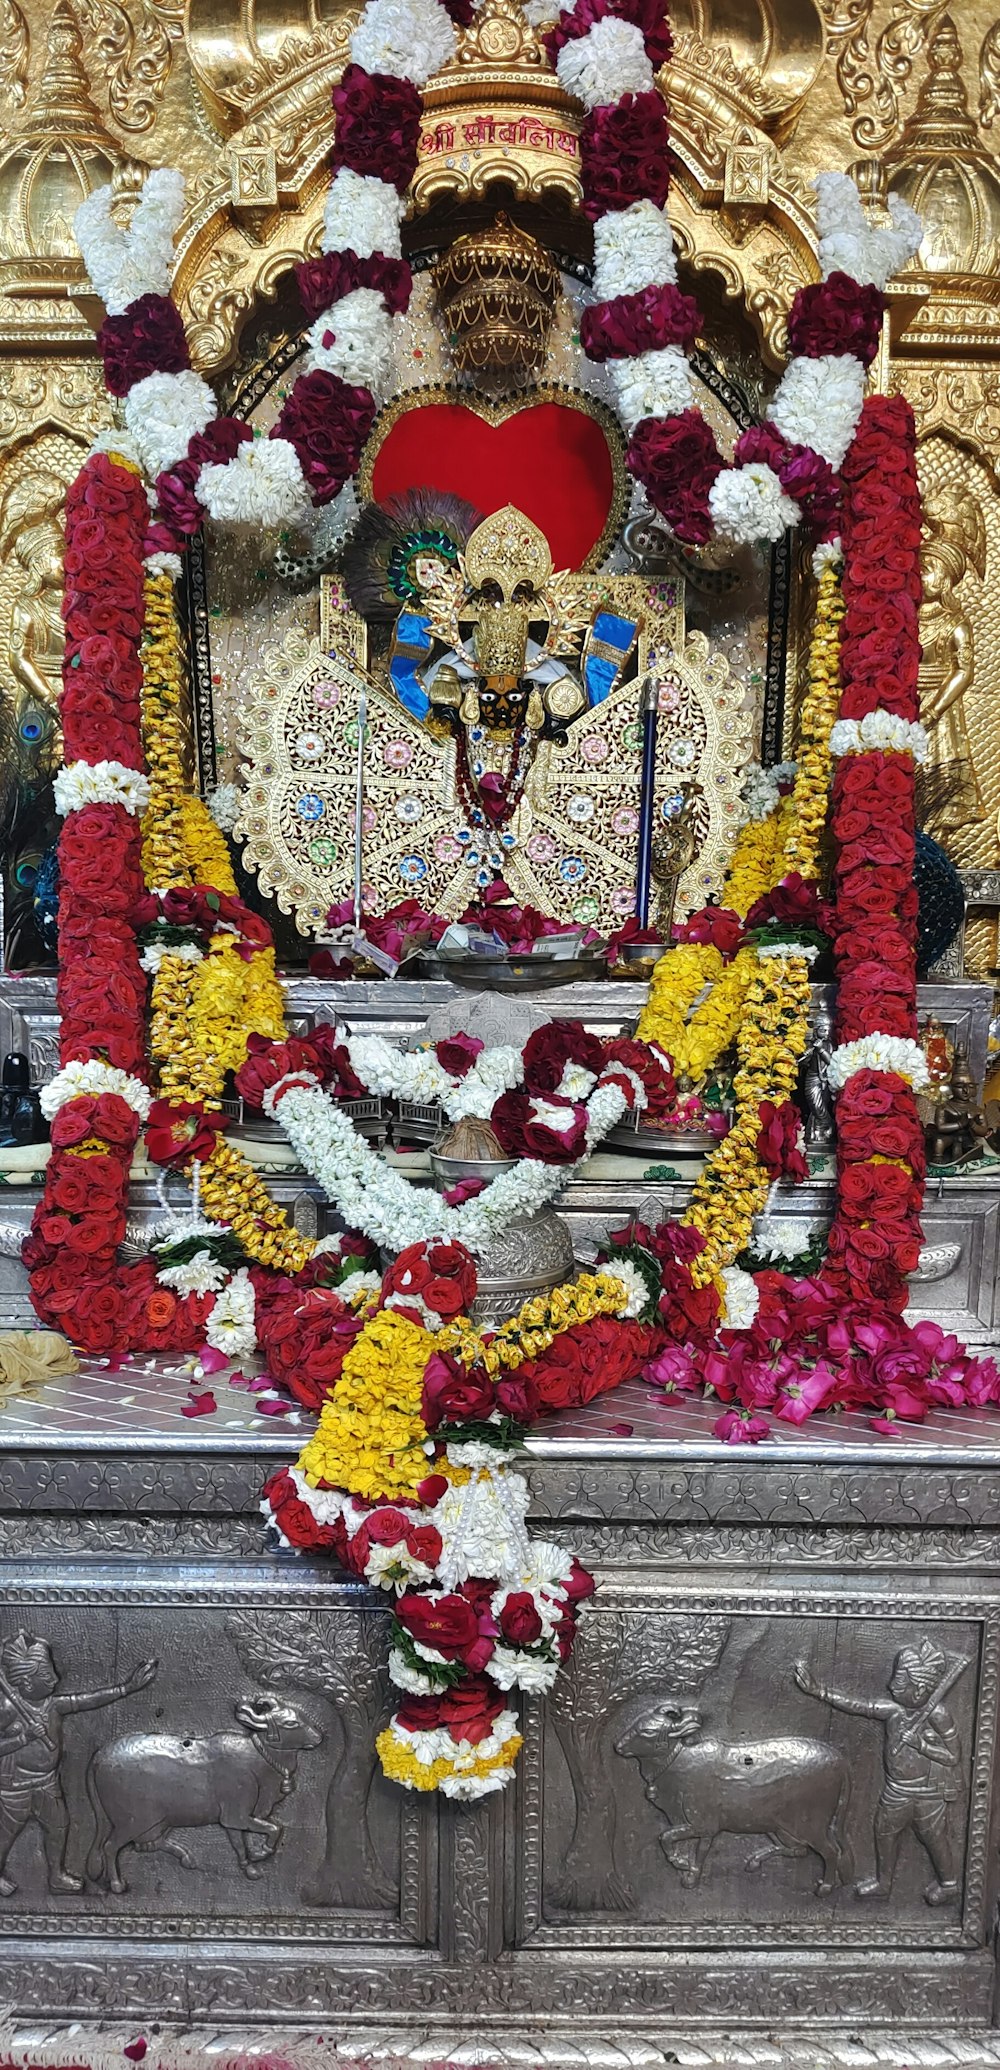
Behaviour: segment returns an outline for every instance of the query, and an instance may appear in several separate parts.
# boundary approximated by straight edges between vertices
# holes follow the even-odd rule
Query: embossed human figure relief
[[[958,1867],[949,1828],[951,1807],[960,1795],[962,1751],[957,1727],[943,1700],[970,1664],[967,1657],[948,1656],[927,1638],[897,1653],[888,1683],[889,1699],[865,1699],[831,1689],[819,1681],[804,1662],[797,1663],[794,1676],[800,1689],[836,1710],[875,1721],[883,1727],[883,1784],[873,1823],[877,1874],[856,1884],[856,1896],[865,1899],[887,1899],[891,1895],[903,1837],[911,1831],[931,1861],[935,1876],[923,1894],[928,1905],[936,1907],[957,1901],[960,1895]]]
[[[243,1873],[254,1880],[263,1874],[263,1864],[275,1855],[284,1831],[274,1812],[294,1788],[299,1753],[320,1745],[323,1734],[294,1707],[266,1694],[234,1705],[234,1715],[243,1732],[221,1732],[202,1737],[185,1737],[164,1733],[139,1733],[120,1738],[97,1750],[90,1763],[86,1783],[97,1822],[97,1835],[88,1863],[88,1874],[119,1895],[128,1888],[121,1869],[121,1856],[130,1846],[143,1853],[159,1851],[174,1855],[187,1869],[196,1866],[187,1850],[170,1836],[177,1830],[217,1825],[226,1833]],[[253,1836],[259,1836],[260,1848],[250,1849]]]
[[[60,1772],[63,1752],[63,1724],[66,1717],[115,1704],[152,1683],[159,1669],[156,1660],[140,1664],[125,1682],[89,1691],[65,1692],[50,1648],[43,1639],[20,1630],[0,1646],[0,1896],[13,1896],[18,1885],[4,1872],[9,1854],[18,1837],[32,1821],[41,1829],[51,1894],[75,1894],[83,1890],[83,1880],[67,1871],[65,1857],[70,1825]]]
[[[698,1884],[713,1843],[721,1834],[766,1836],[766,1844],[750,1856],[745,1867],[753,1872],[775,1857],[803,1858],[810,1851],[819,1857],[823,1871],[814,1889],[823,1896],[853,1877],[853,1861],[845,1830],[850,1794],[850,1773],[846,1758],[822,1741],[783,1735],[768,1739],[731,1741],[705,1733],[699,1709],[669,1700],[638,1706],[615,1745],[618,1754],[637,1761],[648,1798],[670,1823],[660,1842],[666,1858],[688,1888]]]

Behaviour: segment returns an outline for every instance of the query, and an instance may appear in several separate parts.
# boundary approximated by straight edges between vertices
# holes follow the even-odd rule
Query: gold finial
[[[963,75],[963,50],[954,19],[945,12],[937,21],[927,47],[927,69],[915,105],[895,145],[885,153],[889,187],[901,193],[925,220],[926,233],[917,256],[906,272],[959,275],[994,274],[1000,245],[1000,179],[993,156],[982,146]]]
[[[553,564],[547,540],[538,527],[513,505],[507,505],[486,518],[471,535],[464,556],[464,571],[470,589],[479,590],[489,583],[495,584],[505,602],[510,602],[519,588],[526,587],[537,595],[552,574]]]
[[[490,227],[456,239],[434,267],[433,277],[450,341],[451,358],[457,370],[473,376],[477,387],[500,394],[527,383],[542,368],[560,285],[559,271],[543,247],[501,212]]]

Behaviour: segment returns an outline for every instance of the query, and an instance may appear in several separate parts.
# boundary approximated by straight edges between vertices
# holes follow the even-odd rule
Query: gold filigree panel
[[[62,617],[63,506],[67,487],[79,469],[82,453],[81,445],[61,432],[45,433],[10,452],[0,467],[0,694],[12,710],[24,740],[42,746],[55,732],[64,639]]]
[[[462,911],[478,888],[488,846],[500,849],[504,874],[516,896],[561,917],[612,928],[632,911],[642,746],[637,682],[633,679],[578,719],[564,744],[540,743],[511,832],[482,841],[466,821],[456,784],[454,746],[411,718],[386,684],[370,686],[364,772],[363,875],[365,906],[381,912],[409,895],[452,917]],[[259,669],[245,685],[241,729],[246,797],[237,833],[245,838],[244,861],[304,934],[320,928],[327,910],[353,891],[359,685],[349,658],[363,647],[364,630],[333,588],[330,648],[295,631],[264,648]],[[641,588],[647,628],[640,671],[648,661],[661,685],[656,799],[660,810],[683,778],[697,778],[705,791],[702,852],[681,884],[681,900],[691,906],[719,887],[735,812],[740,770],[750,750],[748,722],[726,661],[697,633],[682,641],[676,583],[643,584],[630,577],[598,585],[581,577],[580,597],[630,613]]]

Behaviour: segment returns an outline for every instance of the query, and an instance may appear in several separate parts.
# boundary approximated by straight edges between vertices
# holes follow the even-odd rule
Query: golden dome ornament
[[[458,238],[435,264],[432,275],[448,337],[453,365],[488,393],[503,394],[526,385],[543,367],[560,285],[559,271],[543,246],[500,212],[491,226]]]

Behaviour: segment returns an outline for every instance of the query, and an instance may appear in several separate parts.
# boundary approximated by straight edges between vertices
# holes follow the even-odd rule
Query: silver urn
[[[488,1252],[477,1259],[478,1290],[471,1312],[473,1320],[480,1325],[498,1325],[512,1317],[529,1298],[545,1293],[573,1276],[576,1271],[569,1229],[554,1209],[547,1203],[534,1212],[512,1216],[496,1235]],[[432,1148],[430,1159],[436,1185],[442,1193],[464,1178],[481,1179],[488,1183],[501,1173],[513,1169],[517,1160],[464,1158],[445,1155]]]

